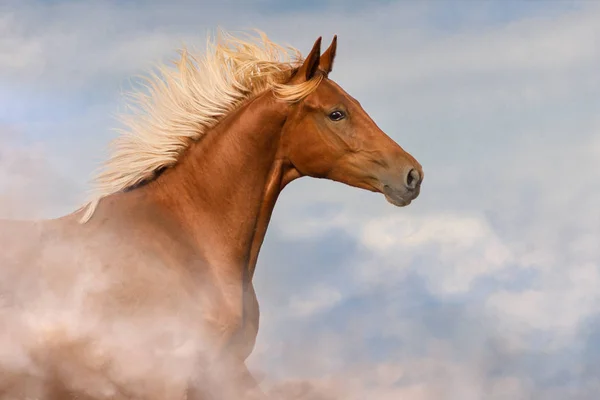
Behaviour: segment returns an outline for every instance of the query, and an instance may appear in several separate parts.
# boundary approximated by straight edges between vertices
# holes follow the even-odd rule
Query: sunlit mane
[[[290,47],[285,48],[270,41],[262,31],[255,37],[246,34],[245,40],[220,31],[216,41],[208,40],[206,52],[202,55],[194,56],[185,49],[180,50],[181,58],[174,63],[174,67],[158,66],[158,71],[145,78],[147,93],[137,92],[130,94],[131,103],[127,107],[134,113],[121,116],[120,119],[126,127],[112,143],[112,154],[95,178],[91,199],[81,222],[88,221],[102,198],[135,186],[154,177],[157,171],[175,164],[184,150],[194,141],[200,138],[226,115],[234,110],[249,98],[268,90],[273,90],[276,96],[287,101],[297,101],[311,93],[320,82],[321,74],[307,82],[296,85],[286,85],[294,70],[301,65],[302,57],[299,51]]]

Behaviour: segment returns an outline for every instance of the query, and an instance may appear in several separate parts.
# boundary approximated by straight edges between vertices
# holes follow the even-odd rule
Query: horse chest
[[[259,315],[260,313],[258,301],[255,293],[253,285],[250,285],[248,290],[245,295],[244,300],[244,319],[243,328],[244,334],[249,346],[253,349],[259,329]]]
[[[230,333],[231,337],[228,347],[241,359],[246,359],[252,352],[254,348],[259,328],[259,305],[253,288],[251,285],[243,295],[242,312],[239,314],[229,314],[231,319],[226,323],[231,329]]]

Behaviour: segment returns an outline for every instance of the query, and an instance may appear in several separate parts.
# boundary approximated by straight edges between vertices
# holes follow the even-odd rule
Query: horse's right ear
[[[320,56],[321,45],[322,37],[319,37],[315,42],[311,51],[305,59],[302,65],[298,70],[292,79],[292,83],[297,84],[306,81],[310,80],[315,74],[319,68]]]
[[[329,48],[321,55],[319,68],[327,75],[332,71],[333,63],[336,55],[337,43],[337,35],[334,35],[332,42]]]

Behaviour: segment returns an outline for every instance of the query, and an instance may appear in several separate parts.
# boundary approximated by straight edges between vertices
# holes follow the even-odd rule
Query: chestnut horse
[[[390,203],[400,207],[409,205],[419,194],[423,175],[422,166],[378,127],[356,100],[329,78],[336,52],[337,36],[322,55],[320,37],[305,58],[296,49],[278,46],[261,33],[259,37],[220,36],[200,58],[183,51],[174,68],[163,66],[147,79],[147,92],[134,95],[134,112],[123,118],[127,129],[114,142],[113,153],[95,180],[95,190],[87,206],[56,220],[0,222],[0,359],[0,393],[6,398],[64,399],[73,396],[83,399],[239,399],[262,395],[244,363],[254,346],[259,326],[259,308],[252,282],[258,256],[278,195],[291,181],[304,176],[323,178],[383,194]]]

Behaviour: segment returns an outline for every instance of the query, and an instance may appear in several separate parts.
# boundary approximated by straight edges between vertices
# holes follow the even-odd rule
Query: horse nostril
[[[417,170],[413,168],[409,172],[406,177],[406,187],[409,189],[415,189],[419,184],[421,179],[421,175],[420,174]]]

